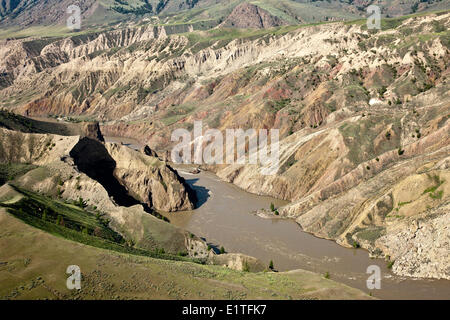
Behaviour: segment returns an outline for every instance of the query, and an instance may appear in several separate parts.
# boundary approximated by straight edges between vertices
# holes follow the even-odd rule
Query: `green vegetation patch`
[[[186,33],[182,34],[188,38],[189,42],[188,46],[193,54],[195,54],[204,49],[213,45],[215,45],[215,49],[225,46],[232,41],[237,40],[245,40],[250,41],[266,37],[276,36],[280,36],[300,28],[301,26],[284,26],[267,29],[240,29],[226,28],[212,29],[207,31]]]

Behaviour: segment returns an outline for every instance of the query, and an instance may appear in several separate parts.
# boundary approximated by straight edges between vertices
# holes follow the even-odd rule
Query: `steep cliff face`
[[[75,4],[80,7],[81,13],[84,18],[92,14],[94,7],[98,1],[96,0],[78,0],[75,2],[68,0],[51,0],[47,1],[27,0],[6,0],[1,2],[0,7],[0,25],[7,26],[22,26],[37,25],[64,24],[68,16],[66,12],[68,7]]]
[[[86,137],[103,142],[104,142],[104,138],[100,129],[100,126],[98,122],[84,122],[72,123],[64,121],[60,119],[52,121],[43,121],[29,118],[15,114],[6,110],[0,110],[0,127],[15,131],[26,133],[43,133],[67,136],[79,136],[82,138]]]
[[[261,272],[266,269],[262,262],[253,257],[248,256],[243,254],[223,254],[219,255],[212,255],[209,261],[210,264],[219,265],[235,270],[241,271],[254,272]]]

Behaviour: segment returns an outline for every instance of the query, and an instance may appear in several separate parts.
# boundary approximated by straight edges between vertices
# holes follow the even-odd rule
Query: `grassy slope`
[[[309,298],[328,299],[365,299],[370,297],[361,292],[306,271],[298,271],[287,273],[246,273],[215,266],[206,266],[187,262],[169,261],[118,253],[84,245],[56,237],[27,225],[0,209],[0,286],[0,299],[10,298],[23,299],[47,298],[54,299],[68,299],[78,297],[84,299],[159,299],[163,298],[172,299],[295,299]],[[70,265],[79,265],[83,276],[81,292],[69,291],[66,287],[66,268]]]
[[[26,173],[24,177],[17,180],[18,176],[10,177],[11,166],[20,168],[20,165],[12,164],[4,166],[5,180],[13,180],[16,190],[10,190],[14,187],[6,186],[0,188],[0,205],[17,194],[23,199],[16,203],[8,203],[8,207],[15,216],[19,217],[27,223],[51,233],[65,238],[99,247],[121,252],[125,252],[168,259],[186,260],[185,256],[184,231],[149,214],[144,214],[137,208],[129,208],[121,225],[115,225],[115,230],[119,230],[126,239],[116,238],[110,228],[104,226],[107,215],[90,206],[82,209],[74,203],[80,202],[59,199],[55,199],[63,181],[58,176],[54,176],[56,186],[53,198],[29,191],[31,186],[52,176],[51,172],[45,167],[39,167]],[[58,215],[62,216],[65,222],[65,227],[56,225]],[[41,218],[46,208],[47,218],[45,222]],[[104,239],[92,236],[99,232]],[[83,235],[82,231],[86,228],[90,235]],[[127,247],[129,243],[133,243],[133,248]],[[160,253],[164,248],[165,254]],[[12,191],[4,193],[7,189]]]

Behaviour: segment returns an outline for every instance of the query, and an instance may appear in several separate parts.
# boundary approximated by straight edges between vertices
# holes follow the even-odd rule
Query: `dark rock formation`
[[[279,26],[286,24],[284,21],[277,17],[272,15],[268,12],[252,4],[244,3],[237,6],[227,18],[219,27],[249,28],[259,28],[257,29],[269,28]]]

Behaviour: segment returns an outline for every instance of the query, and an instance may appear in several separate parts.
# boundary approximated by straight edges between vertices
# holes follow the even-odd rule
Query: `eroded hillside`
[[[269,30],[222,30],[198,31],[168,36],[164,28],[149,27],[133,28],[61,39],[33,39],[5,41],[0,52],[2,77],[0,94],[2,105],[22,114],[34,116],[68,116],[100,120],[102,129],[107,135],[130,137],[141,140],[160,153],[171,149],[170,133],[177,128],[192,129],[193,120],[202,120],[205,128],[256,128],[278,128],[281,135],[281,166],[275,176],[261,176],[258,167],[249,165],[215,166],[211,168],[223,179],[253,193],[269,195],[291,201],[289,205],[279,210],[281,216],[294,219],[307,231],[347,246],[362,246],[375,255],[390,259],[394,272],[404,275],[450,279],[448,241],[450,96],[449,91],[450,51],[450,13],[383,20],[383,31],[367,31],[364,23],[334,23],[300,27],[285,26]],[[125,173],[119,172],[126,184]],[[129,187],[133,188],[131,176]]]

